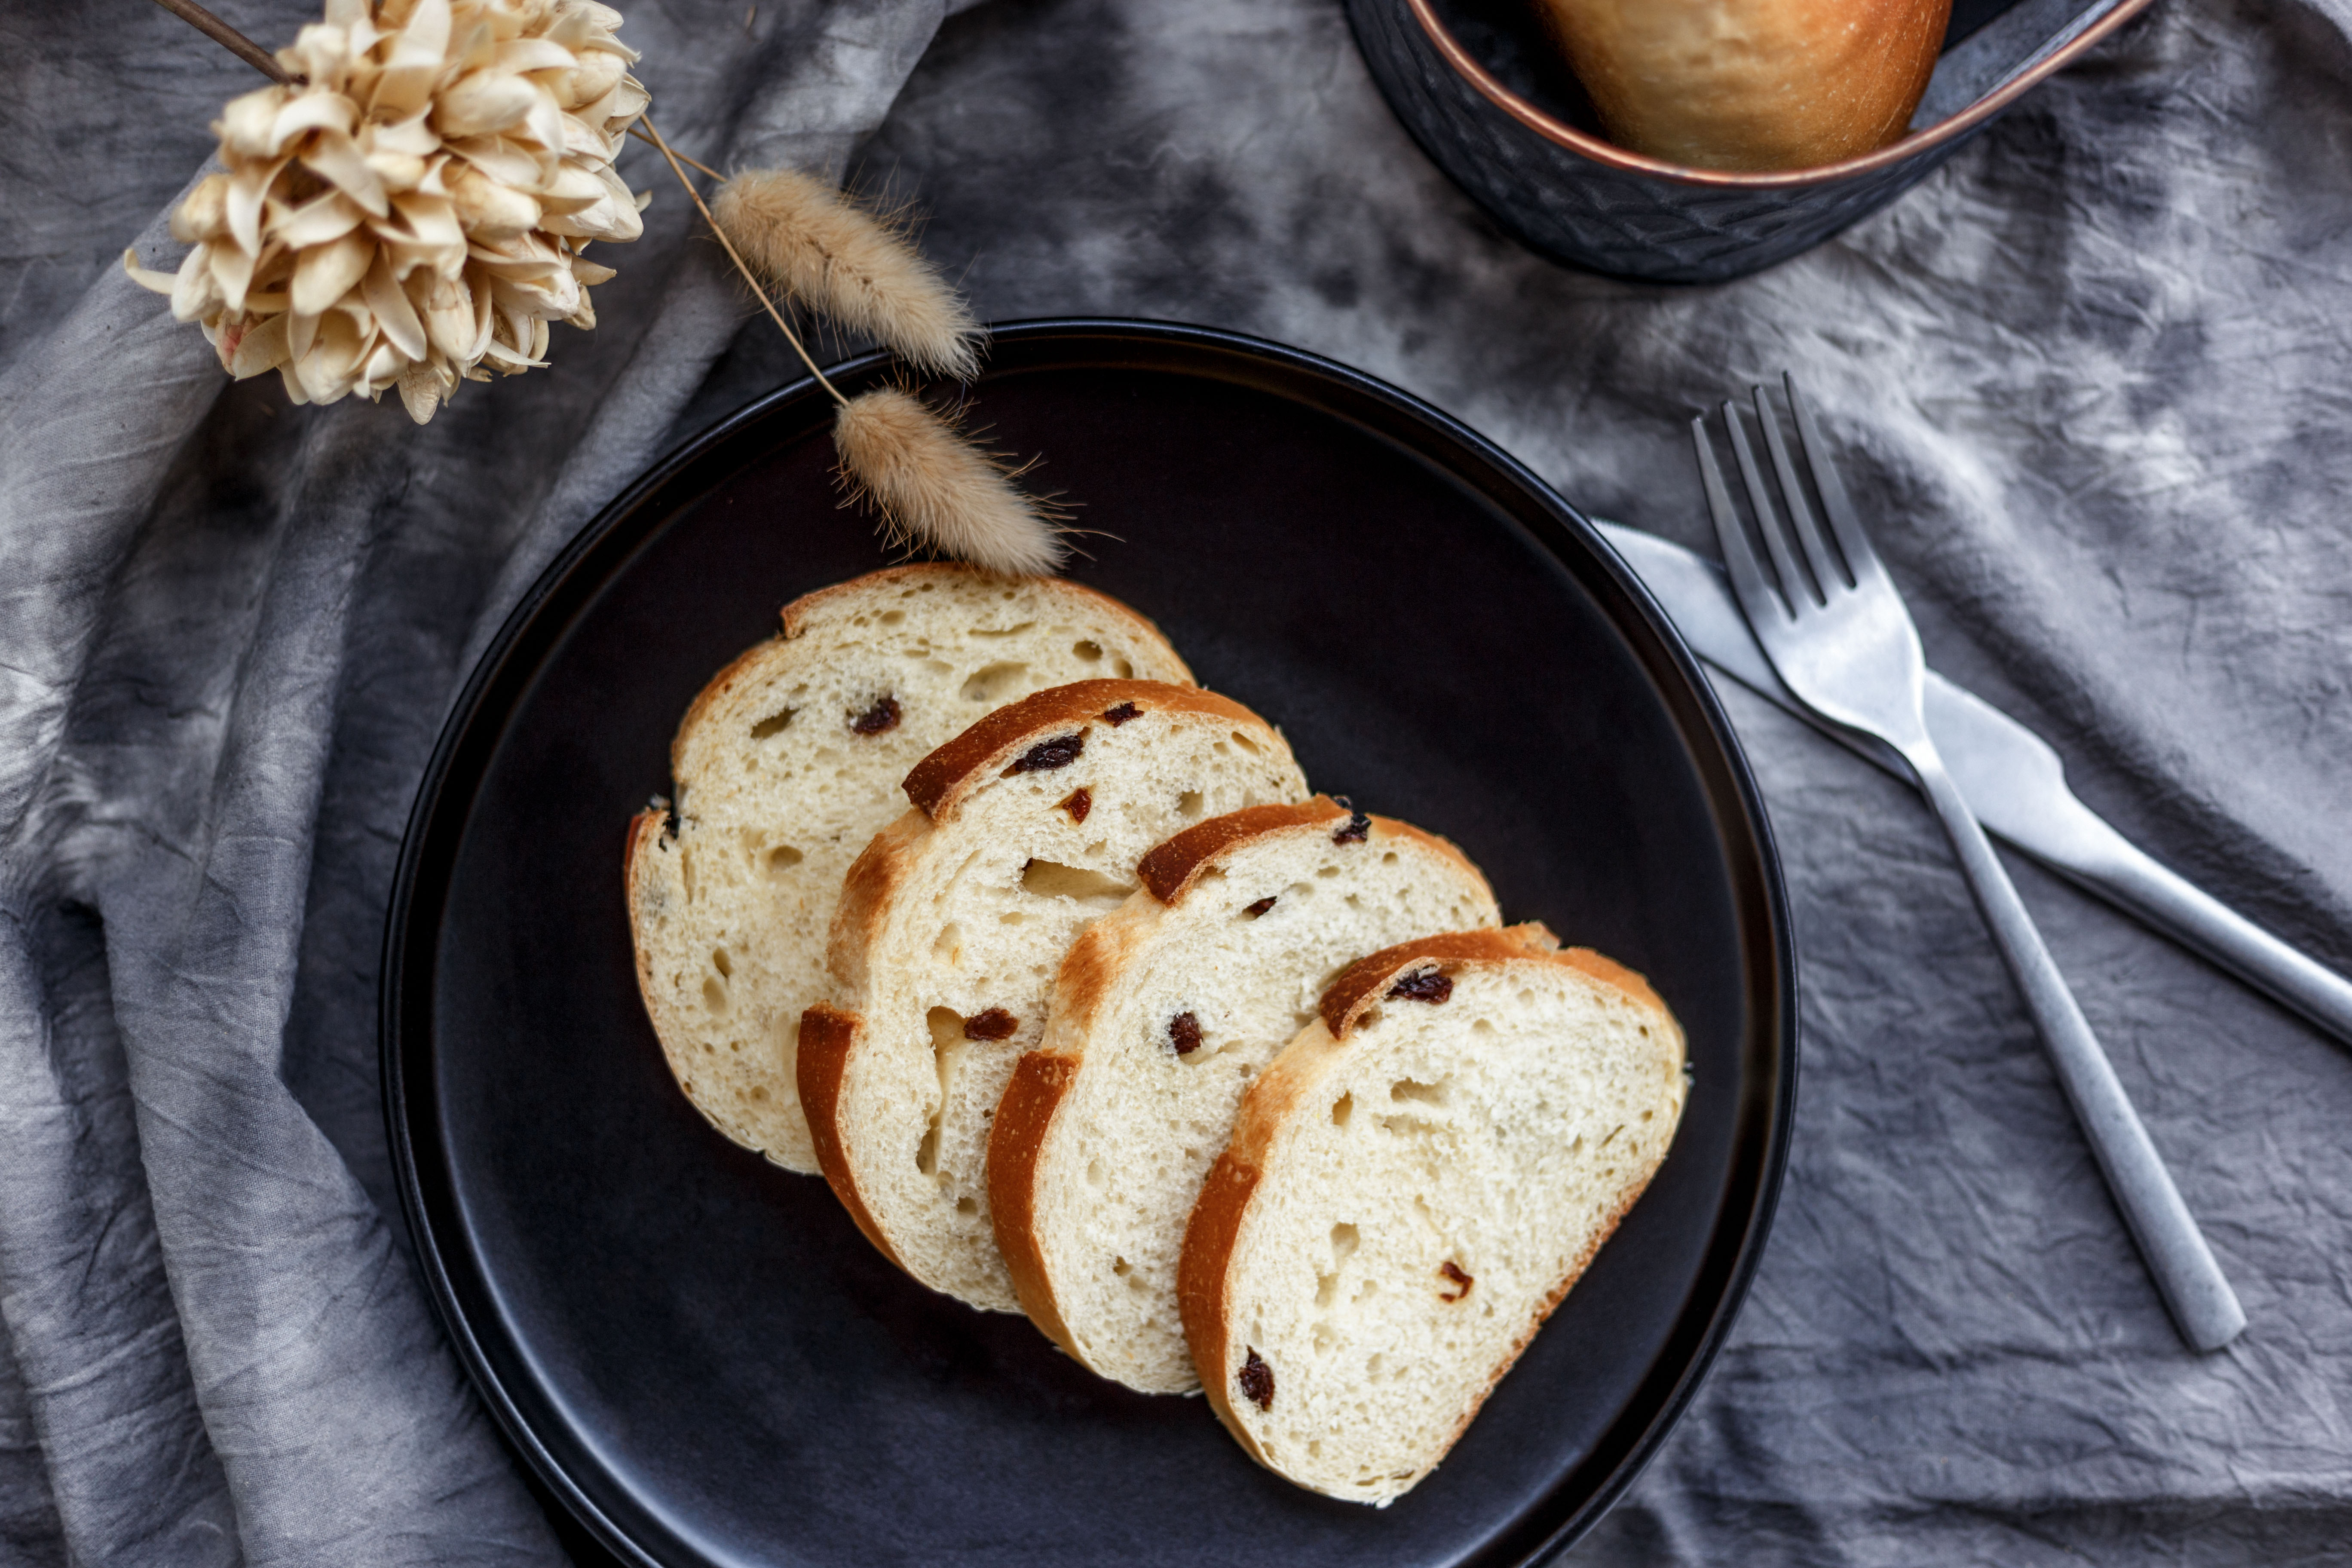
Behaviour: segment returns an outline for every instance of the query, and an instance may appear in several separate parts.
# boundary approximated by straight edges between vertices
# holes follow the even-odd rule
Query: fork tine
[[[1779,483],[1801,547],[1815,583],[1824,600],[1848,584],[1850,581],[1831,551],[1796,474],[1780,421],[1764,385],[1752,388],[1756,410]]]
[[[1710,443],[1703,414],[1693,418],[1691,428],[1706,495],[1727,572],[1740,603],[1751,621],[1762,622],[1769,618],[1786,622],[1790,612],[1767,582],[1728,497],[1727,484]]]
[[[1783,372],[1784,384],[1810,470],[1852,577],[1857,586],[1871,579],[1891,583],[1853,507],[1830,451],[1812,417],[1810,407],[1801,396],[1791,373]]]
[[[1758,466],[1734,402],[1727,401],[1722,406],[1735,454],[1763,539],[1792,614],[1801,614],[1801,598],[1813,604],[1826,603],[1805,576],[1790,550],[1786,526],[1782,523]]]

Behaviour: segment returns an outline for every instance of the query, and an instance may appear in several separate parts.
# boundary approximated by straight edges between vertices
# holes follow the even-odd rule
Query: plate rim
[[[1760,788],[1713,684],[1658,601],[1581,510],[1507,450],[1442,409],[1372,374],[1319,354],[1233,330],[1160,320],[1089,315],[1021,319],[990,326],[996,344],[1124,342],[1199,360],[1192,374],[1214,374],[1206,362],[1223,359],[1331,385],[1461,448],[1505,489],[1520,491],[1586,552],[1656,644],[1646,651],[1632,637],[1633,658],[1664,687],[1654,654],[1675,675],[1681,694],[1690,700],[1717,755],[1699,758],[1702,789],[1719,822],[1729,803],[1753,845],[1755,864],[1732,866],[1730,895],[1743,937],[1759,914],[1771,961],[1747,983],[1751,1025],[1769,1037],[1744,1042],[1740,1059],[1769,1062],[1771,1107],[1757,1127],[1747,1110],[1735,1117],[1734,1148],[1758,1135],[1764,1146],[1743,1161],[1735,1152],[1730,1182],[1753,1179],[1738,1242],[1705,1322],[1645,1422],[1591,1492],[1554,1516],[1539,1498],[1515,1528],[1490,1539],[1480,1553],[1529,1565],[1554,1560],[1604,1516],[1657,1454],[1688,1409],[1743,1308],[1773,1224],[1793,1131],[1799,1061],[1797,957],[1782,868]],[[419,1142],[441,1153],[437,1127],[407,1113],[411,1090],[432,1082],[429,1071],[412,1075],[405,1061],[410,1005],[419,1000],[416,1049],[430,1047],[430,990],[409,995],[435,969],[428,948],[411,970],[410,939],[437,931],[437,920],[418,930],[420,881],[446,892],[448,855],[436,871],[425,861],[458,763],[521,641],[587,557],[635,521],[648,539],[673,508],[647,519],[643,509],[683,473],[750,426],[823,395],[815,377],[803,375],[752,399],[679,443],[619,491],[564,544],[519,598],[454,694],[411,804],[387,902],[378,976],[379,1086],[401,1210],[439,1323],[476,1393],[533,1479],[616,1558],[642,1568],[676,1568],[682,1560],[656,1555],[593,1499],[541,1438],[490,1361],[464,1304],[435,1222],[455,1205],[451,1194],[430,1192]],[[896,369],[887,351],[871,351],[826,367],[835,384],[879,383]],[[1533,540],[1589,588],[1591,584],[1553,541],[1530,529]],[[1430,463],[1431,455],[1360,420],[1349,420]],[[1709,760],[1724,768],[1730,803],[1705,774]],[[1296,393],[1257,383],[1260,391],[1302,402]],[[1685,745],[1696,753],[1689,726],[1677,722]],[[1727,1204],[1715,1233],[1738,1215]],[[1332,418],[1350,416],[1318,403],[1312,405]],[[1646,1378],[1628,1404],[1643,1402]],[[1458,484],[1467,476],[1438,464]],[[467,1260],[478,1289],[488,1286]]]

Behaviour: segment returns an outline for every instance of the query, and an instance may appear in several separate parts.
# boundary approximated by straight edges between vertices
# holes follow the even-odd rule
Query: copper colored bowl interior
[[[1449,66],[1497,107],[1546,139],[1607,166],[1696,185],[1756,189],[1789,188],[1827,184],[1880,170],[1960,135],[2000,112],[2146,8],[2151,0],[2125,0],[2062,47],[1952,116],[1867,153],[1831,163],[1795,170],[1731,171],[1696,167],[1648,157],[1616,145],[1569,123],[1510,89],[1468,52],[1435,14],[1434,0],[1405,0],[1412,16]]]

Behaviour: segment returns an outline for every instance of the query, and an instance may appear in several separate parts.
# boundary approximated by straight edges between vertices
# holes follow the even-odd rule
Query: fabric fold
[[[393,860],[419,772],[473,653],[565,541],[673,438],[676,420],[749,313],[659,160],[635,147],[623,173],[655,199],[645,240],[598,251],[621,275],[600,291],[597,331],[558,330],[552,370],[463,390],[430,427],[415,428],[395,403],[289,409],[273,380],[230,385],[205,341],[117,270],[100,272],[67,317],[0,367],[0,1315],[10,1346],[0,1430],[0,1516],[34,1561],[378,1564],[554,1563],[562,1554],[441,1331],[403,1236],[375,1093],[374,961]],[[667,134],[714,165],[782,158],[835,177],[880,121],[941,19],[942,4],[803,0],[751,9],[711,4],[634,13],[627,31]],[[177,258],[160,216],[136,245],[147,266]]]

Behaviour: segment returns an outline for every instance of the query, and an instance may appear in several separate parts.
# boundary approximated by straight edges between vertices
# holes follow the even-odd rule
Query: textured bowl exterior
[[[1541,255],[1579,268],[1643,281],[1714,284],[1753,273],[1810,248],[1891,202],[1965,145],[2030,82],[1993,95],[2004,100],[1906,140],[1918,144],[1913,152],[1769,179],[1725,179],[1641,169],[1633,156],[1598,157],[1508,111],[1442,52],[1412,0],[1346,0],[1358,47],[1393,110],[1427,154],[1508,233]],[[2052,69],[2105,35],[2101,26],[2071,42],[2048,63]]]

